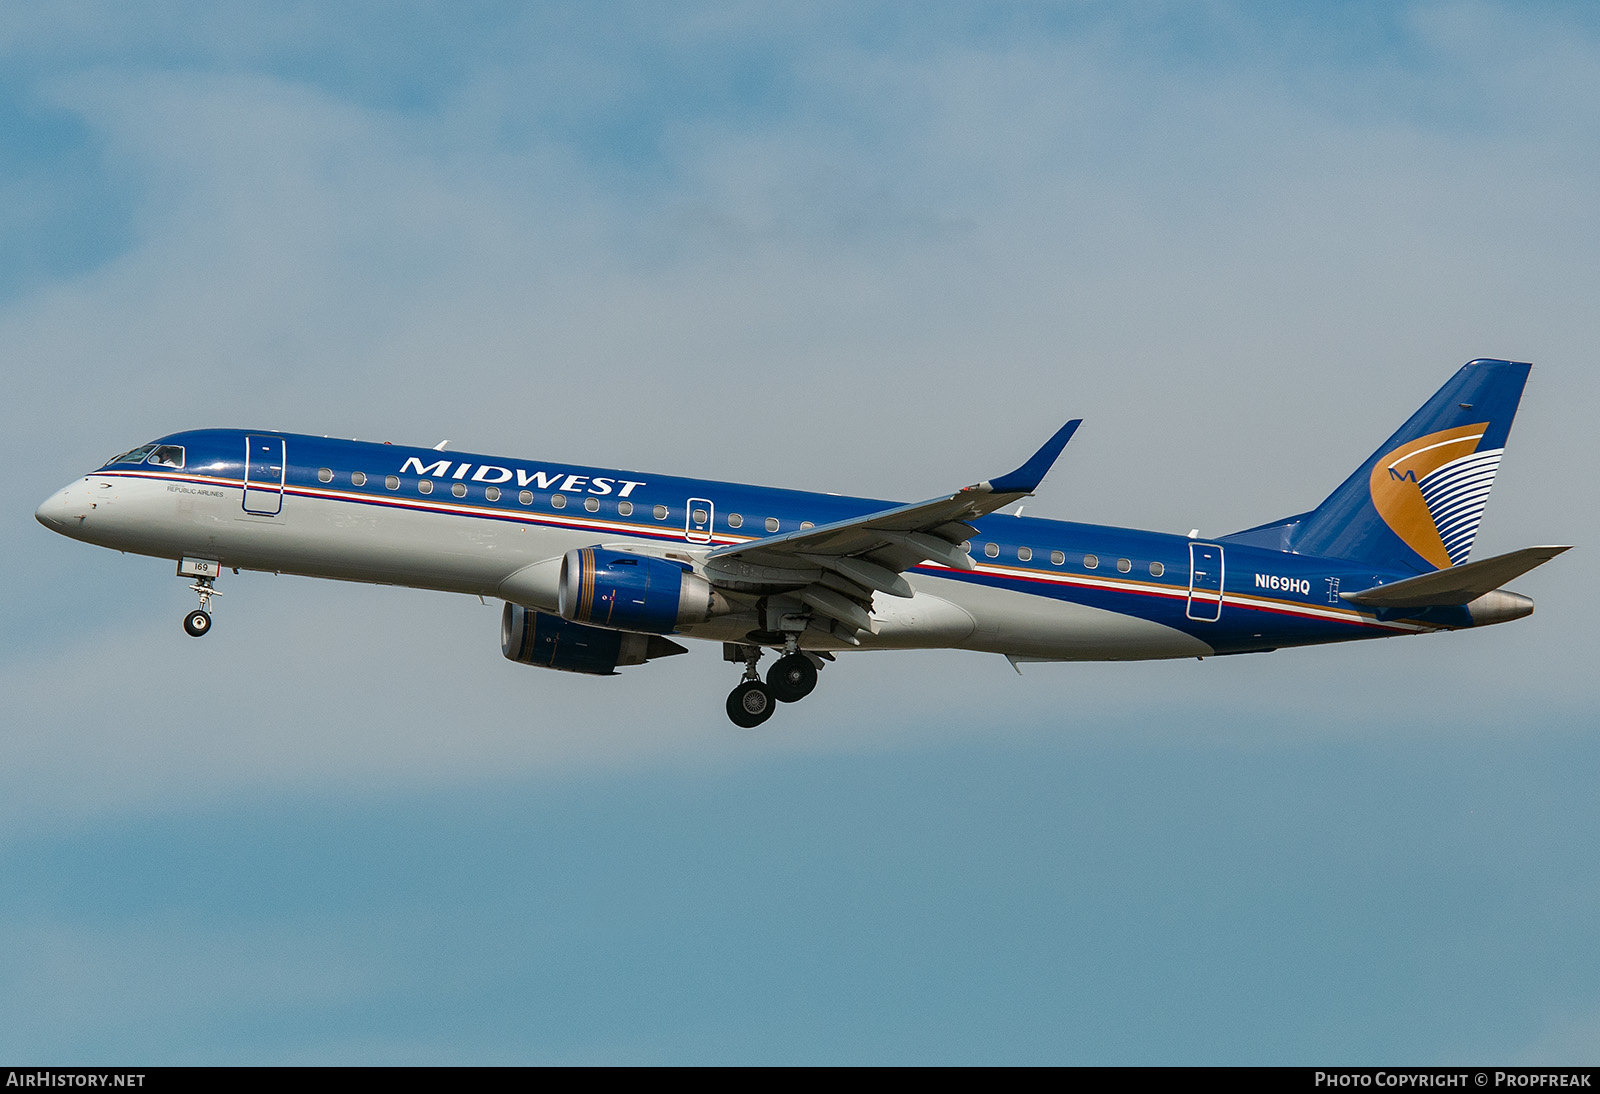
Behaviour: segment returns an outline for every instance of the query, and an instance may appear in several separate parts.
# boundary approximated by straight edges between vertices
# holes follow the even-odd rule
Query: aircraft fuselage
[[[173,434],[154,443],[180,452],[181,466],[111,462],[65,488],[38,509],[40,522],[74,539],[159,558],[213,560],[220,567],[389,584],[501,598],[544,612],[557,612],[558,563],[568,550],[600,544],[696,566],[718,547],[857,518],[892,507],[886,501],[456,452],[249,430],[204,430]],[[1360,609],[1338,594],[1415,575],[1350,562],[1160,533],[992,513],[972,522],[971,571],[928,561],[905,572],[915,596],[873,598],[876,633],[862,633],[860,648],[961,648],[1043,660],[1113,660],[1209,656],[1475,625],[1466,606],[1401,612]],[[677,630],[687,636],[735,643],[765,628],[758,603]],[[837,651],[847,644],[813,636],[806,648]]]

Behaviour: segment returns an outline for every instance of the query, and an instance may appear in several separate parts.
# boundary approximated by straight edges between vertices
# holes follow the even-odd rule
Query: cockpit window
[[[112,464],[121,463],[140,463],[157,447],[152,444],[147,444],[119,455],[107,462]]]
[[[147,460],[151,464],[165,466],[180,469],[184,467],[185,457],[185,449],[181,446],[163,445],[156,448]]]

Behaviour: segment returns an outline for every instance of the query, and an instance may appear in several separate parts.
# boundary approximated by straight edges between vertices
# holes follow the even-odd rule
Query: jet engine
[[[615,668],[643,664],[648,660],[688,652],[684,647],[658,635],[626,632],[584,625],[507,602],[502,615],[502,652],[506,658],[520,663],[591,675],[615,675]]]
[[[682,564],[659,558],[593,547],[569,550],[563,558],[559,583],[559,614],[568,621],[637,632],[669,633],[684,625],[704,622],[713,615],[732,610],[726,599],[705,580]]]

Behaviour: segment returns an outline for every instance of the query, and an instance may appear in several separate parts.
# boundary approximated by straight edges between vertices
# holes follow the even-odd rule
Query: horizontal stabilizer
[[[1431,606],[1463,605],[1499,588],[1569,549],[1569,546],[1534,546],[1487,559],[1468,563],[1361,591],[1340,593],[1342,599],[1362,606],[1380,608],[1417,608]]]

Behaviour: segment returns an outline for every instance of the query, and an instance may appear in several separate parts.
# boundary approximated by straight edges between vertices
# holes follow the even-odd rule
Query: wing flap
[[[960,545],[933,534],[917,532],[880,532],[879,534],[892,545],[901,547],[911,554],[920,555],[922,560],[932,560],[953,569],[971,570],[976,567],[969,553]]]
[[[843,594],[820,585],[812,585],[801,589],[795,595],[814,610],[830,618],[847,624],[855,630],[876,633],[877,628],[868,611],[853,600]]]
[[[898,572],[861,558],[808,555],[807,559],[835,572],[867,590],[886,593],[897,597],[908,598],[914,595],[914,591]]]
[[[874,591],[851,580],[840,573],[830,570],[822,575],[816,585],[831,589],[865,605],[871,606]]]

